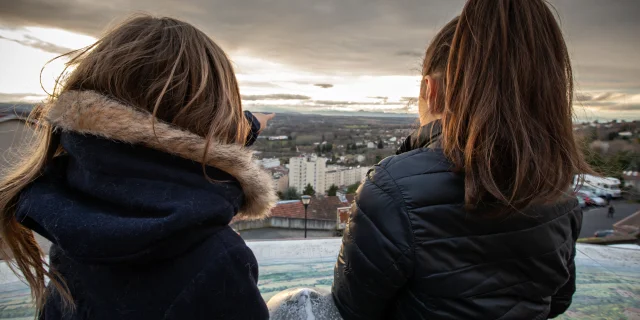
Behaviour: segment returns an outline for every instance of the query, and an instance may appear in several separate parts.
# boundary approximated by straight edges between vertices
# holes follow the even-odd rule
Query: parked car
[[[579,204],[581,208],[585,208],[587,204],[586,203],[585,199],[583,197],[579,196],[575,197],[578,199]]]
[[[602,238],[610,236],[616,233],[615,232],[614,230],[599,230],[594,233],[594,237]]]
[[[602,198],[597,196],[592,192],[588,191],[581,190],[577,192],[578,196],[583,198],[585,201],[587,205],[598,206],[606,206],[607,203],[605,199]]]

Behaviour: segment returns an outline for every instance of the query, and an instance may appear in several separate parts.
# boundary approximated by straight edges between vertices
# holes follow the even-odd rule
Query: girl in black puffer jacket
[[[407,140],[396,156],[387,158],[373,168],[358,192],[335,270],[333,297],[344,319],[540,319],[555,317],[568,309],[575,289],[575,244],[580,230],[582,213],[576,199],[566,194],[574,174],[591,171],[580,155],[572,133],[572,73],[567,49],[554,15],[542,0],[469,0],[461,14],[442,29],[426,51],[420,95],[421,129]]]

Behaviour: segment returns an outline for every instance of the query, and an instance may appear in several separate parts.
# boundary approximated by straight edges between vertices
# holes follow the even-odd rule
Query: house
[[[372,142],[368,142],[367,144],[367,148],[370,149],[374,149],[376,148],[376,144],[375,144]]]
[[[640,190],[640,176],[639,172],[635,171],[623,171],[623,176],[625,187],[630,187],[638,191]]]
[[[273,239],[304,238],[305,212],[304,207],[300,200],[279,201],[276,206],[272,209],[269,217],[262,220],[250,220],[234,218],[230,224],[234,230],[238,231],[244,240],[261,239]],[[330,237],[338,236],[338,223],[339,219],[338,210],[340,208],[350,207],[354,199],[354,195],[330,196],[316,197],[312,199],[307,209],[307,238]]]
[[[258,159],[254,161],[261,166],[266,169],[275,168],[281,166],[281,163],[279,159],[277,158],[266,158],[262,159]]]
[[[288,140],[288,136],[270,136],[266,138],[270,141],[277,141]]]

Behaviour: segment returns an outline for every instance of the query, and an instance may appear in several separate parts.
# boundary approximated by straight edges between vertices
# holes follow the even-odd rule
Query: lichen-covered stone
[[[267,304],[271,320],[342,320],[341,316],[336,308],[330,293],[324,290],[317,288],[296,288],[283,291],[272,297]]]

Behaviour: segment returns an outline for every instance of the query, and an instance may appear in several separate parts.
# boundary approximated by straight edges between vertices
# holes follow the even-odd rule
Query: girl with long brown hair
[[[426,51],[423,67],[419,106],[421,129],[407,140],[397,155],[385,159],[371,170],[356,197],[335,270],[333,297],[342,316],[346,319],[542,319],[560,315],[569,307],[575,288],[575,244],[581,227],[582,213],[577,200],[568,193],[574,174],[591,172],[574,140],[572,128],[572,71],[565,41],[552,11],[543,0],[469,0],[461,13],[437,34]]]
[[[235,214],[257,219],[264,216],[276,200],[270,177],[253,162],[251,153],[247,148],[270,117],[243,112],[238,86],[231,62],[221,48],[202,32],[187,23],[173,19],[136,16],[113,29],[92,46],[72,54],[69,74],[62,77],[49,102],[34,111],[37,138],[26,157],[0,182],[0,244],[30,286],[41,319],[266,319],[268,313],[257,287],[258,272],[256,258],[244,242],[228,225]],[[33,230],[53,242],[49,263],[34,240]]]

